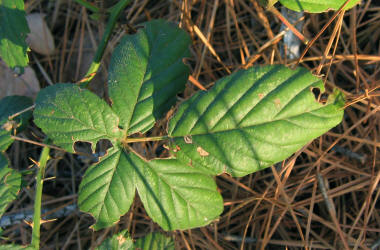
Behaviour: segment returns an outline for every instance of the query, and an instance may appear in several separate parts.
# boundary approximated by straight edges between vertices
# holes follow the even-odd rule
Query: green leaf
[[[114,224],[121,216],[127,212],[133,200],[136,186],[146,211],[151,218],[166,230],[184,229],[206,225],[219,216],[223,209],[223,204],[221,196],[217,191],[215,182],[211,177],[200,172],[190,166],[186,166],[174,159],[161,159],[145,161],[132,152],[127,152],[114,148],[97,164],[88,169],[80,186],[78,202],[81,210],[92,214],[98,222],[93,227],[97,230]]]
[[[90,167],[86,172],[80,186],[79,190],[78,205],[82,211],[87,212],[94,216],[97,222],[94,226],[95,230],[110,226],[119,220],[120,216],[126,213],[129,209],[133,201],[135,193],[135,185],[133,169],[129,165],[130,160],[126,154],[120,149],[115,147],[109,150],[107,155],[101,159],[99,163]]]
[[[203,226],[208,224],[219,216],[223,210],[223,200],[220,194],[216,191],[217,188],[213,178],[198,171],[198,169],[183,164],[175,159],[159,159],[146,162],[134,154],[130,154],[130,163],[135,172],[137,189],[141,200],[149,216],[165,230],[180,230]]]
[[[311,140],[321,135],[342,121],[344,100],[341,93],[336,92],[330,96],[326,104],[320,104],[315,98],[311,88],[319,88],[320,92],[324,91],[323,82],[304,68],[292,70],[280,65],[272,65],[263,67],[253,67],[247,70],[241,70],[227,77],[220,79],[210,91],[198,93],[181,105],[169,124],[168,134],[173,138],[172,142],[176,152],[174,153],[179,160],[203,169],[213,174],[227,172],[235,176],[243,176],[270,166],[275,163],[284,160]]]
[[[5,129],[0,129],[0,151],[3,152],[7,150],[9,146],[13,143],[14,139],[11,138],[11,131],[3,130]]]
[[[181,29],[173,25],[162,20],[153,20],[145,24],[143,29],[139,30],[137,34],[131,35],[126,35],[115,49],[112,55],[109,71],[109,91],[112,107],[120,118],[120,125],[130,134],[138,132],[145,132],[153,126],[156,120],[160,118],[176,101],[175,95],[179,92],[183,90],[188,78],[189,73],[189,69],[183,62],[183,58],[189,56],[189,52],[188,48],[191,40],[187,34]]]
[[[22,68],[28,65],[28,60],[27,51],[28,47],[25,41],[26,36],[30,32],[28,26],[25,16],[24,5],[24,0],[0,0],[0,55],[3,60],[7,63],[10,68],[20,67]]]
[[[18,193],[20,189],[21,183],[21,176],[17,171],[12,169],[7,166],[9,165],[8,161],[2,153],[0,153],[0,217],[4,213],[10,202],[11,202],[16,199]]]
[[[137,249],[146,250],[156,249],[159,250],[173,250],[175,249],[175,245],[173,239],[164,235],[160,233],[150,233],[144,237],[139,239],[136,241],[135,246]]]
[[[123,138],[123,133],[118,127],[119,119],[106,102],[101,99],[93,93],[85,89],[81,89],[77,86],[72,84],[55,84],[40,91],[37,97],[34,113],[34,121],[44,132],[49,138],[53,139],[54,143],[59,146],[70,152],[74,152],[73,145],[76,141],[85,141],[91,143],[94,151],[97,142],[101,139],[108,139],[115,145],[118,139]]]
[[[0,151],[4,151],[12,144],[13,140],[11,137],[11,130],[16,129],[20,133],[27,123],[33,113],[30,111],[25,112],[11,120],[8,120],[9,116],[13,115],[33,105],[33,101],[29,98],[24,96],[8,96],[0,99]]]
[[[95,249],[97,250],[134,250],[133,242],[131,238],[129,237],[128,232],[127,230],[123,230],[123,231],[108,238],[101,243],[102,244]]]
[[[345,0],[279,0],[284,6],[292,10],[297,11],[304,11],[312,13],[318,13],[330,10],[337,10],[347,1]],[[351,0],[345,8],[345,10],[347,10],[351,8],[360,2],[360,0]]]

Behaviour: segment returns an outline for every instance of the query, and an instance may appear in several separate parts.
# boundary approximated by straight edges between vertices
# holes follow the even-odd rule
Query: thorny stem
[[[80,81],[79,83],[81,87],[86,88],[95,75],[100,66],[100,63],[105,50],[107,44],[117,20],[121,13],[124,8],[128,5],[131,0],[122,0],[109,9],[110,13],[110,17],[106,26],[106,29],[101,41],[87,73],[86,74],[85,78]]]
[[[36,188],[34,204],[33,227],[32,236],[32,240],[31,244],[34,249],[39,249],[40,241],[40,236],[41,214],[41,203],[42,195],[43,183],[43,179],[47,162],[49,160],[49,156],[50,148],[48,147],[44,147],[41,153],[40,158],[38,163],[36,163],[36,164],[38,168],[38,173],[36,179]]]

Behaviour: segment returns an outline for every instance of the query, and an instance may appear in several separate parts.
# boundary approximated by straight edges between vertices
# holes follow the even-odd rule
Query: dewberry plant
[[[46,135],[46,140],[71,153],[75,153],[74,144],[78,142],[89,142],[94,152],[98,140],[109,140],[112,146],[98,162],[87,169],[79,188],[78,204],[81,211],[91,214],[97,222],[92,227],[97,230],[114,225],[129,209],[137,193],[148,215],[165,230],[187,229],[206,225],[218,218],[223,211],[223,199],[217,189],[214,177],[225,172],[237,178],[259,171],[287,158],[305,145],[341,122],[343,116],[344,96],[337,90],[330,91],[328,97],[322,100],[315,92],[325,93],[322,80],[304,68],[290,69],[281,65],[258,66],[239,70],[216,81],[211,89],[198,92],[189,99],[179,104],[176,96],[184,90],[190,71],[183,59],[190,57],[189,47],[192,41],[184,30],[164,20],[153,20],[142,24],[136,34],[126,35],[112,53],[108,81],[108,99],[102,99],[86,88],[97,68],[116,20],[129,1],[121,1],[109,10],[111,15],[107,30],[86,78],[78,83],[58,83],[40,90],[34,105],[30,99],[17,96],[7,97],[1,100],[0,111],[0,148],[3,153],[14,140],[14,133],[21,130],[33,113],[33,121]],[[17,20],[16,24],[23,27],[21,35],[13,34],[10,27],[1,26],[1,57],[12,67],[24,67],[27,62],[25,44],[15,45],[12,40],[24,41],[25,25],[22,1],[2,0],[0,19],[9,18]],[[4,212],[7,206],[16,196],[21,184],[21,174],[8,167],[9,163],[2,153],[0,157],[1,196],[0,213]],[[39,249],[39,226],[44,168],[49,157],[49,149],[45,146],[38,164],[36,201],[32,246]],[[143,154],[136,152],[131,145],[135,143],[165,140],[170,152],[170,157],[147,160]],[[285,0],[280,0],[282,4],[292,9],[319,12],[327,9],[324,2],[297,1],[297,6]],[[162,136],[153,137],[145,136],[168,111],[177,104],[177,110],[170,119]],[[109,238],[109,244],[115,244],[117,237]],[[6,42],[10,43],[9,50],[5,50]],[[351,1],[350,7],[358,1]]]

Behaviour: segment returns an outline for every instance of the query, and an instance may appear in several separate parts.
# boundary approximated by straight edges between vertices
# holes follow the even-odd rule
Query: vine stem
[[[79,83],[81,87],[86,88],[91,80],[92,80],[98,70],[100,66],[100,63],[105,50],[107,44],[117,20],[119,17],[123,9],[129,4],[131,0],[121,0],[116,4],[109,9],[110,15],[110,17],[107,23],[105,33],[104,33],[92,62],[86,75]]]
[[[31,244],[34,249],[39,249],[40,241],[40,236],[41,214],[41,202],[42,198],[43,180],[46,166],[48,159],[49,161],[49,156],[50,148],[45,146],[42,151],[40,157],[39,162],[36,163],[36,164],[38,168],[38,173],[36,179],[36,188],[34,204],[33,227],[32,236],[32,240]]]

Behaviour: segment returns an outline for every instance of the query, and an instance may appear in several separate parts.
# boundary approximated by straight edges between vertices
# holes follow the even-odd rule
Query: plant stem
[[[33,227],[32,236],[32,240],[31,244],[34,249],[39,249],[40,241],[40,236],[41,214],[41,202],[42,198],[43,180],[44,175],[47,161],[48,161],[49,157],[50,148],[48,147],[44,147],[41,153],[39,161],[37,164],[38,169],[38,173],[36,179],[36,188],[34,204]]]
[[[126,138],[123,142],[127,144],[130,143],[140,142],[155,141],[159,141],[169,139],[170,137],[166,135],[162,136],[151,137],[137,138]]]
[[[91,3],[90,3],[85,0],[74,0],[74,1],[95,13],[100,12],[100,9]]]
[[[92,80],[100,66],[100,63],[105,50],[107,44],[112,32],[117,20],[120,15],[122,11],[131,0],[120,0],[119,2],[109,9],[110,13],[110,17],[106,26],[106,29],[101,41],[87,73],[86,74],[85,78],[79,82],[80,86],[84,88],[86,88],[91,80]]]

